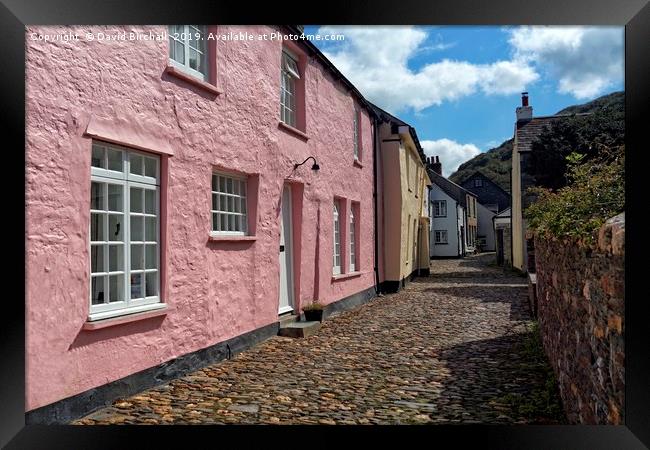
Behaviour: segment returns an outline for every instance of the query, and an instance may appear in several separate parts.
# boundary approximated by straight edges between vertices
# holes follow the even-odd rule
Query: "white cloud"
[[[444,48],[445,44],[439,40],[432,46],[427,47],[426,42],[428,35],[424,30],[412,27],[367,27],[328,26],[318,29],[319,34],[344,34],[346,39],[323,52],[368,99],[391,112],[396,113],[409,107],[417,112],[433,105],[438,105],[445,101],[454,100],[481,91],[488,95],[517,93],[525,89],[527,84],[537,80],[538,76],[534,69],[523,60],[499,61],[489,64],[475,64],[465,61],[454,61],[447,59],[427,64],[415,71],[408,68],[408,60],[418,52],[429,49]]]
[[[419,142],[427,156],[438,156],[442,167],[443,176],[448,176],[457,170],[458,166],[475,156],[481,152],[477,146],[473,144],[462,144],[449,139],[444,138],[437,140],[424,140]]]
[[[515,59],[541,67],[558,80],[558,92],[573,95],[576,99],[590,98],[602,93],[610,86],[623,81],[624,68],[623,27],[534,27],[526,26],[510,30],[509,44],[513,47]]]

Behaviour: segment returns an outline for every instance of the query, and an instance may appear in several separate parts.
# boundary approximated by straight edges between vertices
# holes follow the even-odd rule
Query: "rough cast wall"
[[[546,353],[557,376],[565,410],[570,423],[591,424],[623,424],[624,405],[624,213],[610,220],[601,228],[598,243],[591,248],[586,248],[578,243],[535,239],[537,279],[538,317]]]
[[[374,284],[372,124],[365,110],[362,115],[363,167],[353,165],[352,95],[316,60],[306,61],[306,130],[308,142],[278,127],[279,109],[281,41],[219,41],[216,51],[217,84],[224,93],[216,96],[165,74],[169,51],[167,41],[47,41],[30,39],[31,33],[52,34],[99,32],[115,35],[121,32],[162,33],[167,27],[145,26],[115,26],[43,27],[28,27],[26,39],[26,410],[30,410],[120,378],[277,321],[279,278],[279,201],[284,181],[289,178],[303,188],[298,301],[303,304],[316,297],[327,304],[367,289]],[[89,308],[89,216],[91,139],[83,134],[90,118],[137,125],[142,129],[141,140],[164,141],[175,150],[168,162],[166,200],[160,209],[167,213],[165,277],[161,285],[168,308],[168,316],[92,331],[82,330]],[[215,166],[259,175],[256,242],[210,242],[210,176]],[[334,194],[360,202],[360,276],[332,282],[332,214]],[[218,26],[218,32],[270,33],[270,27]],[[313,154],[322,168],[313,174],[308,163],[293,172],[293,164]]]

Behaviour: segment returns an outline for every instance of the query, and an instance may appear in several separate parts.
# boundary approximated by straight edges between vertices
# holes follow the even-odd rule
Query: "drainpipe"
[[[380,147],[379,138],[379,119],[375,116],[373,125],[374,129],[373,150],[373,190],[374,212],[374,261],[375,287],[376,295],[382,294],[380,291],[379,270],[378,266],[379,262],[379,253],[378,218],[378,156],[380,152],[379,145]]]

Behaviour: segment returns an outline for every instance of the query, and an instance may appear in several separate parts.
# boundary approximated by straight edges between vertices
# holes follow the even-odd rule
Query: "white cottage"
[[[468,252],[467,237],[467,213],[466,208],[467,196],[476,197],[472,193],[442,176],[441,166],[438,157],[432,157],[427,159],[427,168],[432,184],[429,195],[430,229],[430,259],[462,257]]]

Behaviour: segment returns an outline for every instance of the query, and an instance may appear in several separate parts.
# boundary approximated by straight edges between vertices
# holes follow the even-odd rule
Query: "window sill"
[[[193,76],[185,73],[173,66],[167,65],[164,72],[172,76],[204,90],[216,96],[217,96],[223,93],[212,84],[208,83]]]
[[[353,165],[357,167],[362,168],[364,167],[362,163],[357,159],[355,158],[353,162]]]
[[[131,313],[127,312],[123,312],[119,315],[93,320],[93,315],[90,316],[81,329],[91,331],[118,325],[165,315],[168,313],[168,308],[166,304],[157,303],[159,304],[147,305],[147,308],[141,311]]]
[[[279,125],[279,128],[289,132],[290,133],[306,141],[309,140],[309,136],[306,133],[281,121],[280,121],[278,127]]]
[[[356,272],[345,273],[343,274],[333,275],[331,280],[332,282],[337,281],[348,279],[360,276],[365,272],[358,271],[354,271]]]
[[[258,238],[256,236],[238,235],[212,235],[212,233],[209,237],[209,242],[241,242],[254,241]]]

